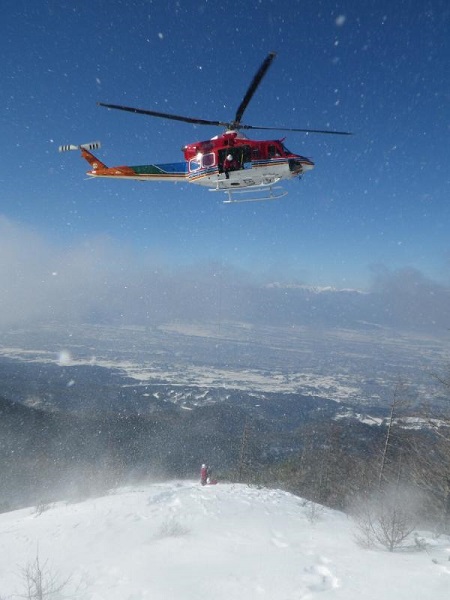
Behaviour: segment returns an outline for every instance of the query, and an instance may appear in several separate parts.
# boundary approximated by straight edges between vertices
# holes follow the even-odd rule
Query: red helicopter
[[[208,187],[210,191],[221,191],[227,194],[226,202],[236,202],[279,199],[288,193],[275,185],[280,181],[295,178],[312,169],[315,165],[310,159],[290,152],[284,145],[282,139],[258,141],[248,139],[241,130],[271,130],[340,135],[350,135],[350,132],[276,127],[266,127],[247,125],[241,122],[243,114],[276,55],[271,51],[261,65],[236,112],[234,120],[230,122],[207,120],[111,104],[97,103],[104,107],[200,125],[219,126],[225,128],[225,132],[206,141],[199,141],[182,147],[185,162],[133,166],[122,166],[108,167],[91,153],[100,147],[99,142],[78,145],[65,145],[59,147],[59,151],[80,150],[83,158],[93,167],[86,173],[90,176],[153,181],[183,181]],[[239,193],[245,195],[235,196]]]

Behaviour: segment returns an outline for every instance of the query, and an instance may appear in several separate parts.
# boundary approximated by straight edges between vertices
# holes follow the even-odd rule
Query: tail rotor
[[[92,142],[79,145],[67,144],[69,145],[62,145],[58,147],[59,152],[75,151],[84,149],[85,150],[91,151],[99,149],[101,147],[101,143],[98,141],[94,141],[96,142]]]

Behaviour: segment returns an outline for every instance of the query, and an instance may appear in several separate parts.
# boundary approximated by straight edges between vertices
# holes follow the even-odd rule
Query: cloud
[[[377,265],[371,267],[373,279],[371,289],[372,304],[377,307],[379,312],[383,313],[382,317],[384,321],[399,326],[414,328],[439,329],[444,333],[450,326],[450,289],[446,286],[428,278],[418,270],[410,267],[395,270],[391,270],[384,266]]]
[[[298,325],[356,327],[365,322],[392,327],[446,331],[450,324],[450,292],[448,288],[429,279],[415,269],[390,270],[382,266],[372,268],[373,283],[369,292],[308,289],[297,285],[269,285],[274,280],[256,281],[251,274],[228,265],[208,263],[179,267],[169,267],[160,254],[138,252],[125,244],[105,236],[98,236],[64,247],[51,244],[36,232],[0,216],[0,328],[57,321],[69,324],[81,323],[154,324],[175,320],[200,321],[238,320],[271,325]]]
[[[237,270],[220,268],[214,264],[180,268],[169,268],[160,256],[139,252],[106,236],[97,236],[69,247],[58,247],[47,242],[37,233],[0,216],[0,327],[13,326],[35,321],[99,322],[114,321],[143,323],[178,318],[214,318],[221,305],[220,289],[236,285],[244,276]]]

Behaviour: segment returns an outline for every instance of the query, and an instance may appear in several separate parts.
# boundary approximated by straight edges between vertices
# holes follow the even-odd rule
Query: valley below
[[[435,375],[446,371],[448,352],[446,340],[362,324],[359,329],[257,326],[239,322],[201,324],[177,322],[153,327],[123,327],[83,325],[67,327],[59,325],[12,330],[2,334],[0,348],[0,447],[3,482],[2,503],[7,507],[56,498],[103,486],[110,487],[138,477],[196,477],[200,463],[207,461],[221,477],[242,479],[242,463],[255,474],[301,454],[309,444],[317,455],[336,437],[340,450],[363,460],[381,445],[393,397],[402,395],[402,411],[396,417],[400,426],[426,432],[428,425],[421,412],[423,402],[438,408],[445,405],[447,391]]]

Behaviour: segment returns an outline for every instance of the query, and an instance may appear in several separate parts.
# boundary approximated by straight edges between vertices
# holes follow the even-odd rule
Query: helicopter
[[[351,133],[343,131],[256,126],[244,124],[241,119],[248,105],[276,56],[276,52],[270,52],[262,63],[252,80],[240,104],[232,121],[208,120],[101,102],[97,105],[107,108],[199,125],[223,127],[226,131],[208,140],[195,142],[182,147],[185,161],[181,162],[132,166],[118,166],[108,167],[91,152],[101,147],[100,141],[77,145],[70,144],[58,147],[60,152],[80,150],[82,157],[91,165],[91,170],[87,171],[87,176],[94,177],[137,180],[142,181],[157,181],[186,182],[207,187],[212,192],[224,192],[226,196],[225,203],[280,199],[288,193],[276,183],[298,177],[314,168],[314,162],[309,158],[290,152],[284,144],[284,139],[266,140],[259,141],[250,139],[243,134],[242,130],[270,130],[320,134],[351,135]]]

